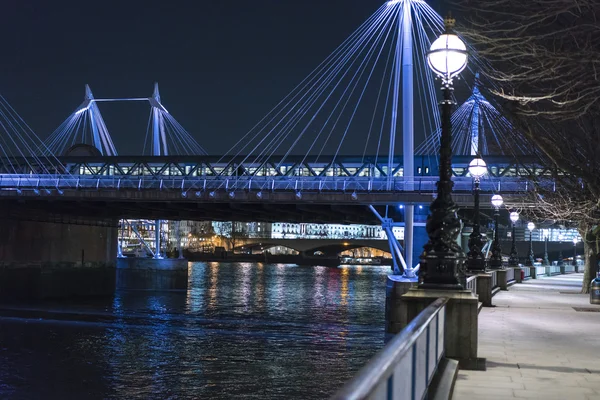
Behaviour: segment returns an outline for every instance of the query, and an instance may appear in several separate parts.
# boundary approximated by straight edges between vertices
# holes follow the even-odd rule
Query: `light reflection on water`
[[[339,268],[317,267],[301,267],[279,264],[225,263],[194,263],[190,269],[190,282],[187,292],[119,292],[112,299],[23,306],[19,311],[0,308],[0,398],[93,398],[124,399],[207,398],[213,399],[246,398],[323,398],[332,393],[367,361],[383,344],[386,267],[343,266]]]

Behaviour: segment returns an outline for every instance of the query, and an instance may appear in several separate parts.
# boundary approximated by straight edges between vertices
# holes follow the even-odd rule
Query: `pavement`
[[[532,280],[511,286],[508,291],[499,292],[493,299],[494,307],[481,309],[479,316],[479,339],[478,356],[486,359],[487,371],[459,371],[452,399],[483,399],[487,400],[517,398],[555,400],[600,400],[600,306],[589,305],[589,295],[579,294],[584,274],[570,274]],[[596,312],[576,311],[573,307],[597,310]]]

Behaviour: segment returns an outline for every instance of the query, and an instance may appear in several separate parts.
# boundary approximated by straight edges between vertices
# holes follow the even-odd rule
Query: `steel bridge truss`
[[[311,162],[291,159],[284,162],[274,158],[262,163],[244,162],[220,162],[217,157],[180,156],[176,157],[135,156],[129,157],[120,156],[116,157],[61,157],[52,165],[41,164],[39,160],[18,158],[0,159],[0,174],[14,174],[15,172],[28,175],[48,175],[47,170],[62,175],[93,177],[147,177],[156,179],[177,177],[188,178],[227,178],[231,179],[258,178],[388,178],[388,163],[386,159],[372,159],[339,158],[335,161]],[[500,178],[509,177],[530,179],[534,177],[545,176],[551,177],[561,173],[549,168],[543,167],[528,161],[526,157],[519,159],[501,156],[486,158],[489,178]],[[426,156],[415,156],[416,173],[414,177],[437,177],[438,173],[437,159]],[[453,176],[458,177],[468,177],[468,164],[471,160],[471,156],[454,156],[453,161]],[[393,164],[392,178],[404,177],[402,157],[396,157]]]
[[[417,157],[416,162],[418,174],[410,181],[403,177],[402,160],[395,160],[391,187],[387,174],[387,160],[371,161],[356,160],[350,157],[332,162],[314,163],[290,160],[284,164],[275,159],[260,164],[231,162],[223,163],[212,157],[149,157],[65,157],[60,159],[61,165],[53,167],[53,173],[40,173],[50,167],[39,164],[39,172],[32,160],[14,159],[0,161],[0,189],[18,191],[27,190],[40,191],[73,189],[80,190],[137,190],[180,191],[184,197],[189,195],[214,197],[219,192],[225,192],[232,196],[238,191],[260,192],[265,191],[293,191],[299,194],[305,191],[362,193],[381,192],[435,192],[438,171],[436,161],[428,157]],[[481,191],[517,193],[530,190],[532,179],[541,180],[552,186],[555,171],[532,164],[527,165],[507,157],[488,158],[488,177],[481,182]],[[456,192],[468,192],[472,191],[472,179],[467,172],[468,158],[455,157],[453,168]],[[15,170],[19,173],[8,173]]]

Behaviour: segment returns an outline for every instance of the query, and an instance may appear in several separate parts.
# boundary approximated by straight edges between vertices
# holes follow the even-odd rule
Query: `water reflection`
[[[348,268],[342,267],[341,270],[341,294],[340,292],[341,300],[341,305],[346,306],[348,305],[348,280],[349,272]]]
[[[188,292],[118,292],[107,307],[106,302],[46,304],[36,306],[34,311],[19,310],[16,319],[9,308],[0,308],[0,398],[99,398],[122,399],[178,398],[275,398],[306,399],[326,397],[363,365],[383,344],[386,267],[345,266],[340,268],[314,267],[299,267],[277,264],[224,263],[195,263],[191,266]]]

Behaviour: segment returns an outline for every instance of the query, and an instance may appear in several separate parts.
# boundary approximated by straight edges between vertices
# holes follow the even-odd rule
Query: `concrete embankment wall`
[[[115,287],[115,268],[118,235],[116,221],[98,221],[98,225],[90,224],[83,224],[31,221],[16,219],[0,219],[0,297],[4,300],[14,300],[31,298],[38,299],[80,296],[106,295],[112,293]]]

